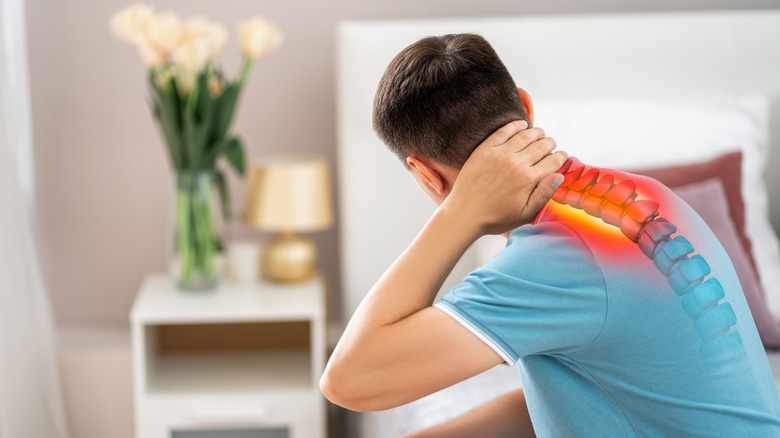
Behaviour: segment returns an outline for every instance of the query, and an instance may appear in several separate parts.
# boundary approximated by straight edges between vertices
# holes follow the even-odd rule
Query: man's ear
[[[530,95],[523,89],[518,87],[518,94],[523,105],[525,109],[529,119],[528,121],[530,126],[533,126],[534,120],[534,113],[533,102]]]
[[[439,195],[444,195],[445,186],[445,182],[442,176],[435,168],[436,166],[431,163],[428,159],[416,156],[409,156],[406,160],[407,164],[413,172],[417,173],[420,181],[428,186]]]

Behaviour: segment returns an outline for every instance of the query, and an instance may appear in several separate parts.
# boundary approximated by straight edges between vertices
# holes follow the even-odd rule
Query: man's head
[[[532,109],[529,96],[516,87],[506,68],[488,42],[480,36],[472,34],[456,34],[422,39],[404,49],[390,63],[380,81],[374,102],[373,125],[380,139],[414,171],[420,172],[419,164],[430,165],[457,173],[475,148],[495,130],[513,120],[525,120],[532,124]],[[424,174],[415,176],[424,188],[431,183]]]

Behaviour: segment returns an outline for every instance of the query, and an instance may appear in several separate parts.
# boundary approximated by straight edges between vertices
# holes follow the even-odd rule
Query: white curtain
[[[36,247],[31,125],[31,120],[25,32],[24,0],[0,0],[0,438],[65,438],[67,434],[64,417],[59,383],[52,316],[44,285]]]

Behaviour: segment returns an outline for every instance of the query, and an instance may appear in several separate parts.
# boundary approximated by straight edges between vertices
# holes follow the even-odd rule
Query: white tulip
[[[210,28],[214,25],[209,20],[202,16],[187,18],[182,25],[183,35],[183,39],[194,39],[206,36],[209,34]]]
[[[182,25],[182,33],[179,43],[173,50],[173,55],[176,63],[188,70],[197,71],[203,68],[207,62],[213,59],[224,51],[228,40],[228,34],[227,30],[223,25],[211,22],[201,17],[187,19]]]
[[[211,22],[202,17],[196,17],[185,21],[183,26],[184,32],[184,38],[189,40],[200,39],[205,39],[213,58],[222,53],[227,45],[228,37],[228,32],[224,25],[219,23]]]
[[[155,15],[147,22],[147,34],[149,39],[162,50],[166,52],[170,52],[178,45],[183,33],[182,25],[178,16],[170,12],[165,12]]]
[[[169,56],[167,51],[162,49],[149,38],[145,38],[140,42],[138,44],[139,53],[144,63],[149,67],[159,67],[166,63]]]
[[[148,22],[154,16],[154,10],[149,6],[142,3],[136,3],[118,12],[111,18],[110,25],[112,32],[116,37],[129,44],[138,45],[145,39]]]
[[[239,35],[241,51],[246,58],[257,59],[263,58],[271,54],[279,45],[283,39],[283,35],[277,26],[262,17],[255,17],[253,19],[239,23]]]
[[[193,72],[199,71],[204,68],[206,64],[211,58],[211,48],[209,42],[206,38],[197,38],[184,41],[174,48],[173,53],[174,62],[186,70]]]

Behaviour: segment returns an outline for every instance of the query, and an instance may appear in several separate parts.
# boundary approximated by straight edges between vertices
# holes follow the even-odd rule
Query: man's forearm
[[[502,395],[459,416],[438,425],[408,435],[404,438],[469,438],[473,437],[498,438],[511,437],[516,438],[535,437],[534,432],[528,411],[523,389],[515,391]]]

